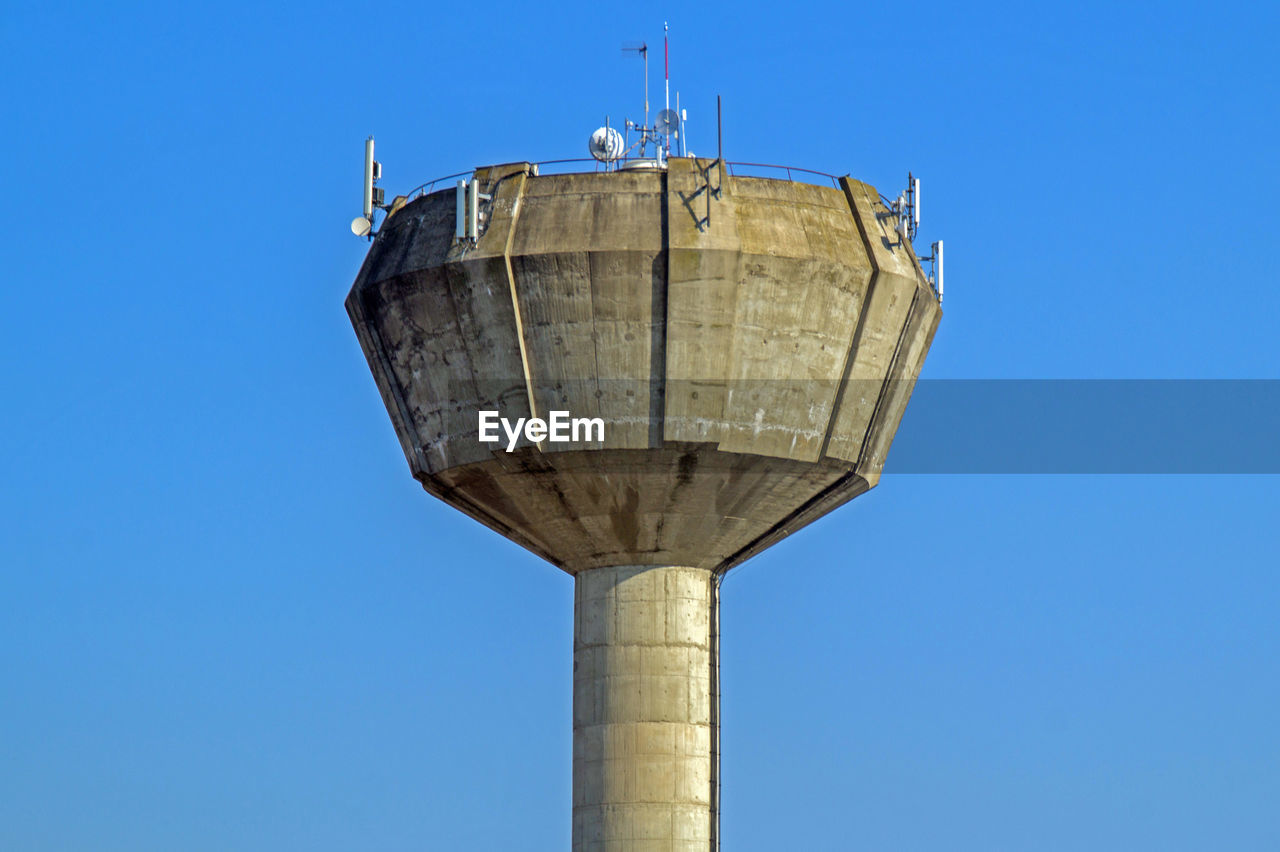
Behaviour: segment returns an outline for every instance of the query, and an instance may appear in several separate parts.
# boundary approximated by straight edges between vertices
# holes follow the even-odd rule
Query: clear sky
[[[6,300],[0,330],[0,850],[565,850],[570,830],[571,579],[426,495],[412,479],[341,304],[368,247],[347,230],[358,211],[363,138],[376,133],[388,195],[482,163],[581,157],[592,129],[641,110],[641,64],[618,49],[672,27],[672,85],[689,111],[690,147],[713,153],[715,94],[723,94],[725,156],[850,174],[896,194],[909,168],[924,179],[922,238],[947,240],[947,301],[926,378],[1279,378],[1277,10],[1265,4],[679,4],[222,4],[13,4],[1,18],[0,259]],[[1275,545],[1280,476],[891,475],[878,488],[730,574],[723,592],[725,850],[1272,850],[1280,848],[1280,586]],[[651,62],[651,100],[661,100],[661,61]]]

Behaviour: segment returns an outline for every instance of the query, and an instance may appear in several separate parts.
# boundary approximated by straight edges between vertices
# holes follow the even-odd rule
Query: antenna
[[[919,229],[920,216],[919,205],[920,181],[909,171],[907,188],[899,198],[894,211],[906,219],[908,223],[907,236],[913,242]]]
[[[668,23],[664,21],[664,90],[665,94],[664,105],[664,113],[670,113],[669,80],[669,68]],[[666,153],[669,158],[670,155],[670,130],[667,130]],[[676,123],[678,125],[678,117]]]
[[[920,258],[921,263],[929,262],[933,265],[928,279],[938,298],[939,306],[943,301],[943,241],[939,240],[931,244],[932,254],[927,257]]]
[[[479,192],[479,180],[473,176],[470,182],[459,178],[456,184],[455,211],[455,243],[473,246],[477,244],[479,237],[480,201],[491,201],[494,195]]]
[[[375,179],[374,170],[375,163],[374,156],[374,138],[371,134],[366,140],[365,147],[364,187],[363,206],[364,218],[371,219],[373,211],[373,188]]]
[[[936,270],[936,281],[939,304],[941,304],[943,300],[943,240],[933,243],[933,248]]]
[[[374,159],[374,138],[371,134],[365,141],[365,153],[362,215],[353,219],[350,226],[353,233],[357,236],[370,236],[373,225],[373,212],[376,207],[384,207],[384,190],[375,186],[382,173],[381,164]]]
[[[687,121],[687,110],[680,107],[680,92],[677,90],[676,111],[680,117],[680,127],[676,135],[678,144],[679,156],[683,157],[688,156],[686,149],[686,137],[684,125]]]
[[[911,177],[909,172],[909,177],[911,181],[912,212],[913,214],[913,237],[915,232],[919,230],[920,216],[920,179]]]
[[[479,186],[479,181],[473,177],[468,186],[468,218],[467,222],[468,236],[473,244],[478,240],[479,220],[479,203],[480,199]]]
[[[899,235],[898,246],[904,246],[911,237],[911,216],[909,208],[910,204],[908,197],[909,189],[899,194],[897,198],[888,206],[897,220],[893,230]]]
[[[615,129],[609,126],[607,119],[606,124],[594,131],[589,140],[588,148],[592,157],[607,164],[615,161],[621,158],[625,151],[625,143],[621,134]]]
[[[644,124],[646,128],[649,123],[648,71],[647,70],[647,43],[643,42],[638,46],[630,45],[623,45],[622,52],[636,52],[644,59],[644,105],[645,117]]]
[[[678,130],[680,123],[680,116],[675,110],[669,109],[665,109],[659,112],[655,122],[655,128],[657,132],[665,134],[669,136]]]
[[[466,181],[462,179],[458,179],[456,186],[456,217],[455,240],[462,241],[466,236],[467,185]]]

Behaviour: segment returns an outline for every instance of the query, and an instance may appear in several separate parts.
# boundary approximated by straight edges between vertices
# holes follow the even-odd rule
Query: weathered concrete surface
[[[573,778],[573,849],[579,852],[706,852],[712,839],[715,766],[713,761],[712,572],[682,567],[623,566],[582,571],[575,578]]]
[[[829,455],[858,463],[859,472],[873,485],[878,481],[889,447],[941,317],[940,307],[909,244],[894,232],[895,219],[874,188],[846,177],[840,180],[874,270],[869,298],[858,322],[855,341],[841,392],[841,401],[828,448]]]
[[[538,176],[524,163],[480,169],[475,177],[490,196],[475,245],[454,243],[454,189],[413,200],[385,220],[346,304],[414,476],[433,494],[575,576],[573,845],[576,850],[711,850],[715,844],[718,754],[716,584],[718,575],[875,485],[941,314],[916,258],[873,188],[845,178],[840,189],[724,175],[708,161],[672,159],[668,171]],[[514,452],[477,440],[479,410],[495,410],[511,420],[559,411],[605,421],[604,439],[568,444],[518,442]]]
[[[346,303],[412,470],[427,490],[569,572],[622,563],[728,568],[875,484],[941,313],[909,245],[902,245],[874,188],[846,179],[840,189],[783,181],[723,176],[710,162],[676,158],[667,171],[534,176],[527,164],[488,167],[475,175],[490,195],[477,245],[455,244],[453,188],[410,202],[384,223]],[[496,410],[511,419],[565,411],[606,421],[603,442],[520,444],[516,454],[477,440],[477,411]]]
[[[852,340],[854,324],[871,272],[845,199],[831,188],[754,178],[737,178],[724,181],[722,200],[733,202],[732,216],[713,207],[714,224],[699,233],[690,216],[670,209],[673,279],[670,293],[668,379],[690,378],[688,390],[683,384],[667,398],[681,406],[667,411],[677,430],[692,425],[716,431],[719,450],[818,461],[830,422],[841,369]],[[705,308],[707,278],[701,244],[714,231],[736,229],[738,249],[729,257],[735,274],[723,280],[717,303]],[[694,394],[707,377],[703,372],[708,353],[718,362],[724,394]],[[677,184],[690,161],[675,161],[671,182]],[[678,273],[697,269],[701,275],[694,280]]]

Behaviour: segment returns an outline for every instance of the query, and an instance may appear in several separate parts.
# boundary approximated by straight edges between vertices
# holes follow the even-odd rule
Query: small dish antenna
[[[590,138],[588,147],[592,157],[603,162],[613,162],[621,158],[625,151],[625,144],[622,135],[615,129],[606,125],[595,130]]]
[[[681,120],[679,115],[675,110],[667,108],[660,111],[656,117],[655,128],[658,133],[671,134],[677,131]]]
[[[351,232],[358,237],[363,237],[368,235],[372,228],[372,224],[370,220],[363,216],[358,216],[351,221]]]

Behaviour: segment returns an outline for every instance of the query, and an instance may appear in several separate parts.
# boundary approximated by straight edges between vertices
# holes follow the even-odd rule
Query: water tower
[[[858,180],[778,171],[775,178],[743,176],[721,159],[657,158],[553,175],[528,162],[481,167],[453,185],[393,200],[345,304],[412,472],[427,492],[562,569],[575,583],[573,685],[573,849],[717,850],[719,799],[718,587],[726,571],[874,486],[941,317],[938,276],[926,275],[913,249],[917,186],[892,203]]]

